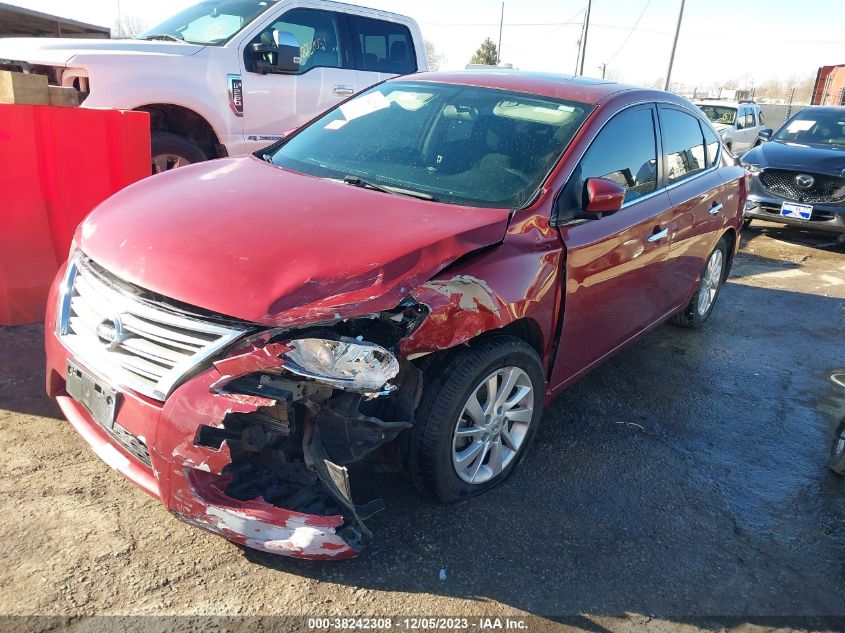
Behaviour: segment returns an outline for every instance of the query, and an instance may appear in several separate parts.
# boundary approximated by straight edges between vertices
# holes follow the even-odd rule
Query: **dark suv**
[[[845,107],[809,107],[789,119],[770,140],[754,148],[742,157],[742,165],[753,174],[745,215],[747,222],[755,218],[811,228],[845,235]],[[760,140],[767,140],[772,130],[763,130]]]

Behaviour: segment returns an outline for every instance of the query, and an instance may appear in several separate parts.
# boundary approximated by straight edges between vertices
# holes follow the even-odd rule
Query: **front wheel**
[[[683,310],[672,317],[670,321],[677,325],[692,328],[701,328],[712,312],[725,277],[728,253],[727,243],[723,236],[719,241],[705,263],[700,276],[698,287],[690,302]]]
[[[521,340],[506,336],[500,336],[456,352],[443,364],[429,368],[426,384],[418,410],[416,423],[405,438],[403,450],[407,469],[413,482],[420,491],[442,502],[454,502],[483,492],[507,479],[524,455],[538,427],[543,407],[545,384],[542,364],[535,350]]]
[[[208,157],[203,150],[194,143],[186,138],[169,132],[153,132],[151,139],[152,161],[152,173],[156,174],[195,163],[205,161]]]

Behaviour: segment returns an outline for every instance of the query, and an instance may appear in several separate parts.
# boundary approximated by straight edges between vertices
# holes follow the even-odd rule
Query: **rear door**
[[[749,149],[756,137],[756,118],[753,108],[746,106],[739,108],[737,119],[737,128],[734,134],[734,139],[732,148],[735,155],[740,156]]]
[[[662,134],[665,183],[671,207],[671,242],[667,271],[666,286],[674,306],[679,307],[688,302],[704,263],[717,242],[724,224],[726,187],[717,170],[720,144],[712,130],[697,117],[679,106],[661,105],[658,109]]]
[[[416,72],[418,66],[413,38],[409,28],[402,24],[358,15],[350,13],[348,17],[351,35],[351,43],[360,90],[391,77]]]
[[[244,130],[248,151],[256,151],[281,137],[285,132],[302,124],[356,92],[358,87],[344,14],[308,8],[290,8],[266,23],[254,37],[246,40],[240,52],[242,65]],[[292,34],[300,44],[301,64],[298,74],[262,74],[255,72],[251,62],[250,47],[255,42],[271,43],[273,30]]]
[[[554,388],[592,366],[665,314],[670,305],[664,288],[665,268],[669,251],[669,228],[671,213],[666,192],[659,189],[660,156],[655,109],[651,104],[626,109],[609,120],[593,141],[558,197],[557,222],[566,250],[566,277],[563,302],[564,317],[560,346],[550,383]],[[628,190],[622,210],[597,219],[579,219],[585,180],[591,177],[604,177],[620,183]]]

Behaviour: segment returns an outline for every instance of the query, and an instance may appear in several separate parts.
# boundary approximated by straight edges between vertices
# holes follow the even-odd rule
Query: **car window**
[[[261,42],[267,44],[274,44],[273,31],[286,32],[292,34],[299,44],[300,50],[300,74],[307,72],[313,68],[321,67],[340,68],[344,66],[344,57],[342,48],[338,16],[332,12],[310,9],[292,9],[284,14],[274,23],[253,40],[252,43]]]
[[[666,176],[669,183],[678,181],[704,169],[705,165],[704,140],[699,122],[694,116],[678,110],[673,109],[661,108],[660,113],[663,136],[663,145],[666,158]]]
[[[357,38],[359,48],[358,65],[359,70],[400,74],[405,74],[413,72],[417,69],[416,59],[412,37],[407,27],[396,23],[350,15],[353,38]]]
[[[593,107],[583,103],[486,88],[436,82],[389,82],[378,85],[337,107],[299,131],[272,153],[271,161],[279,167],[322,178],[338,180],[352,178],[413,193],[445,203],[497,208],[519,208],[531,200]]]
[[[737,129],[745,129],[747,126],[747,112],[748,112],[747,108],[739,108],[737,116]]]
[[[718,138],[711,128],[702,122],[699,122],[703,132],[707,153],[707,163],[709,167],[715,166],[717,161],[718,156],[719,142]]]
[[[840,110],[820,110],[814,109],[802,111],[788,120],[778,132],[774,135],[773,140],[784,142],[788,142],[819,145],[828,145],[845,146],[845,114]]]
[[[746,121],[747,123],[746,127],[756,127],[757,123],[756,118],[756,114],[753,108],[750,108],[747,113],[747,117]]]
[[[735,108],[705,104],[696,104],[711,122],[726,125],[733,125],[737,116],[737,109]]]
[[[763,114],[762,109],[758,111],[758,120],[760,126],[765,125],[764,116]]]
[[[580,177],[579,193],[588,178],[601,177],[616,182],[626,188],[625,202],[628,202],[656,189],[657,175],[655,128],[652,111],[649,107],[621,112],[607,123],[592,143],[582,159],[580,166]]]

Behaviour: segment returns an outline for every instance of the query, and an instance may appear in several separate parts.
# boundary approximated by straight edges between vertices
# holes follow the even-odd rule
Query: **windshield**
[[[706,104],[696,104],[711,122],[718,124],[732,125],[735,120],[737,112],[736,108],[722,106],[718,106]]]
[[[267,158],[280,167],[323,178],[362,182],[412,193],[442,202],[482,207],[513,208],[524,206],[532,197],[593,107],[586,104],[504,91],[434,82],[389,82],[373,88],[334,109],[291,138]]]
[[[773,140],[779,141],[830,146],[845,147],[845,111],[841,110],[837,111],[833,110],[827,112],[816,110],[814,111],[803,111],[791,119],[778,131]]]
[[[275,0],[206,0],[190,7],[141,34],[137,39],[183,40],[190,43],[206,45],[223,45],[259,15],[273,5]]]

